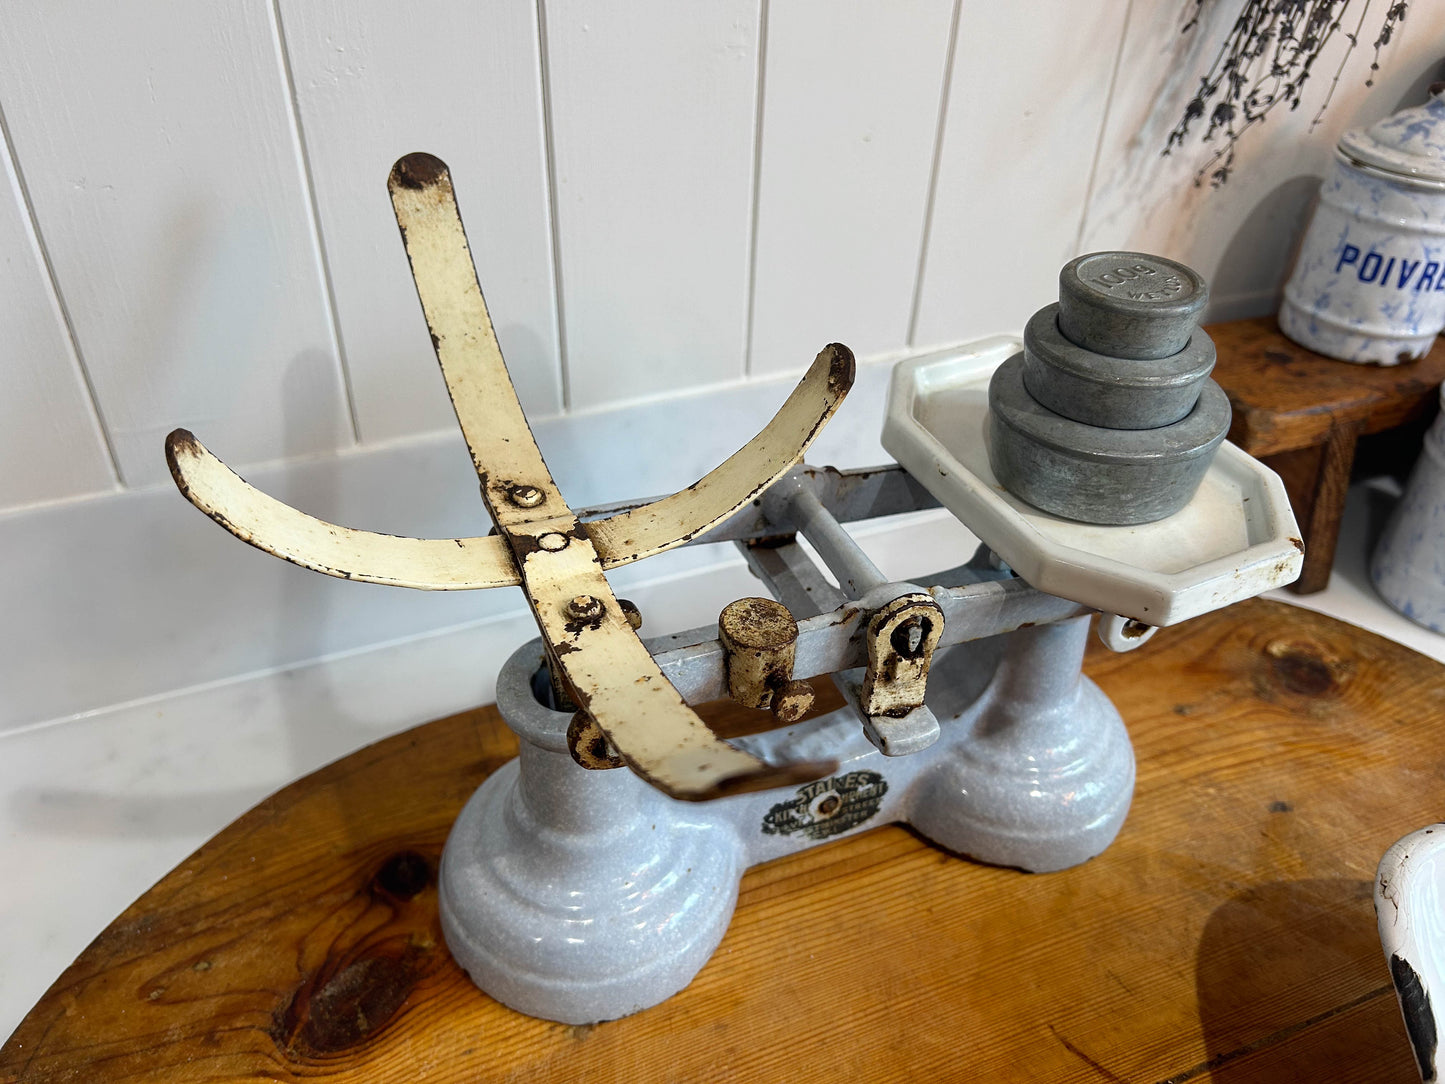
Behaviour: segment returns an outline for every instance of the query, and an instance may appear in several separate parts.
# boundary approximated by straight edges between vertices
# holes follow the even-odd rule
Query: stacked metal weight
[[[1140,253],[1106,252],[1077,257],[1061,270],[1059,302],[1037,311],[1024,330],[1024,351],[999,367],[990,384],[990,460],[995,475],[1007,490],[1036,507],[1064,518],[1098,524],[1138,524],[1162,519],[1181,509],[1194,495],[1231,423],[1228,398],[1209,376],[1215,362],[1215,345],[1196,324],[1208,297],[1206,284],[1195,271],[1172,261]]]

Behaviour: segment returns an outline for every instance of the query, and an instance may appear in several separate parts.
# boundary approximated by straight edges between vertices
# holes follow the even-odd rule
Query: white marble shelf
[[[490,700],[495,668],[516,645],[534,634],[527,616],[516,613],[475,625],[55,722],[0,737],[0,862],[8,873],[0,883],[0,1035],[8,1035],[68,963],[128,904],[203,842],[269,793],[332,760],[394,732]],[[1391,496],[1386,488],[1368,485],[1351,490],[1334,572],[1328,590],[1302,598],[1281,590],[1269,596],[1340,617],[1445,662],[1445,638],[1413,624],[1378,601],[1365,574],[1366,547]],[[726,557],[710,570],[657,581],[633,595],[656,631],[701,625],[728,600],[756,590],[739,559]],[[898,520],[859,532],[861,540],[886,573],[902,576],[946,566],[970,549],[970,535],[943,513],[924,513],[910,519],[906,536]]]

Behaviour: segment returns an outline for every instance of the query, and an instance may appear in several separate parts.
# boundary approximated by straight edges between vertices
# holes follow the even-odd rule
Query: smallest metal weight
[[[1060,271],[1060,303],[1038,310],[1025,329],[1023,352],[1000,367],[990,385],[990,463],[997,478],[1010,492],[1044,511],[1082,522],[1117,525],[1153,522],[1178,512],[1194,495],[1231,423],[1229,401],[1209,376],[1215,362],[1214,344],[1196,323],[1209,295],[1202,277],[1182,264],[1138,253],[1106,252],[1077,257]]]

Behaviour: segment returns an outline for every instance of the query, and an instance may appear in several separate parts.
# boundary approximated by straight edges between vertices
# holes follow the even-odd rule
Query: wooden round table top
[[[1445,666],[1326,616],[1255,600],[1174,628],[1127,656],[1092,650],[1086,667],[1128,720],[1139,765],[1134,805],[1119,838],[1101,857],[1062,873],[1031,875],[951,857],[902,827],[888,826],[757,867],[745,876],[734,920],[717,953],[688,988],[662,1005],[619,1021],[577,1028],[523,1017],[482,994],[450,959],[438,929],[434,871],[451,822],[476,785],[514,753],[515,743],[490,707],[430,723],[363,749],[289,786],[238,819],[136,901],[61,976],[0,1052],[0,1081],[124,1081],[829,1080],[1417,1080],[1376,931],[1371,895],[1377,860],[1395,839],[1445,813]]]

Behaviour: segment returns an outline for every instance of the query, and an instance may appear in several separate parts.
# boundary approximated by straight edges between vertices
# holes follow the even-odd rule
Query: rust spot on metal
[[[421,190],[445,181],[448,176],[448,167],[440,158],[425,152],[414,152],[403,157],[396,162],[391,173],[391,181],[397,187],[414,190]]]
[[[573,715],[567,731],[568,750],[573,760],[587,770],[608,770],[624,766],[624,760],[613,752],[609,743],[595,720],[581,710]]]
[[[588,540],[585,525],[575,521],[566,531],[550,531],[537,535],[522,531],[504,531],[519,564],[525,562],[526,558],[540,550],[555,552],[565,548],[571,539]]]
[[[896,627],[890,637],[891,646],[898,655],[906,659],[915,659],[921,655],[923,644],[932,628],[932,622],[925,617],[910,617]]]
[[[174,481],[181,493],[189,499],[189,487],[184,478],[178,459],[181,454],[194,458],[200,457],[205,450],[191,431],[183,428],[177,428],[168,435],[165,442],[165,450],[168,467]],[[217,519],[225,527],[225,522]]]
[[[1304,542],[1299,538],[1291,537],[1289,540],[1292,545],[1302,554],[1306,552],[1306,548]]]
[[[862,710],[871,717],[902,718],[923,703],[933,654],[943,631],[943,615],[937,602],[923,592],[899,596],[870,617],[867,628],[868,665],[860,697]]]
[[[798,626],[787,607],[773,599],[753,597],[736,600],[723,609],[718,619],[718,634],[725,653],[725,665],[729,694],[736,703],[753,708],[777,707],[784,715],[800,717],[811,704],[811,688],[807,688],[807,705],[797,702],[804,691],[793,685],[792,675]],[[775,701],[776,691],[791,687],[792,701],[784,705]]]
[[[780,723],[787,725],[801,720],[812,707],[815,699],[814,691],[808,682],[799,680],[788,680],[774,690],[771,700],[770,709],[775,719]]]
[[[618,605],[631,628],[635,631],[641,629],[643,624],[643,618],[637,606],[631,601],[627,599],[618,599]]]
[[[846,393],[853,385],[856,375],[856,363],[853,353],[847,346],[837,343],[831,343],[824,349],[833,352],[829,362],[828,389],[832,394]]]
[[[182,451],[192,455],[200,455],[202,450],[199,442],[192,432],[184,428],[177,428],[170,433],[166,439],[166,447],[168,459],[173,461],[177,452]]]
[[[590,595],[578,595],[569,600],[566,604],[565,609],[567,616],[573,620],[590,622],[598,620],[606,613],[606,607],[602,600]]]
[[[757,598],[743,598],[724,608],[719,620],[720,630],[739,648],[762,650],[780,649],[795,642],[798,635],[798,624],[783,604],[771,599]]]
[[[1123,625],[1121,631],[1122,636],[1127,639],[1138,639],[1148,634],[1152,627],[1145,623],[1134,619],[1127,619]]]
[[[774,549],[793,544],[796,540],[796,532],[786,532],[747,539],[746,546],[750,549]]]

